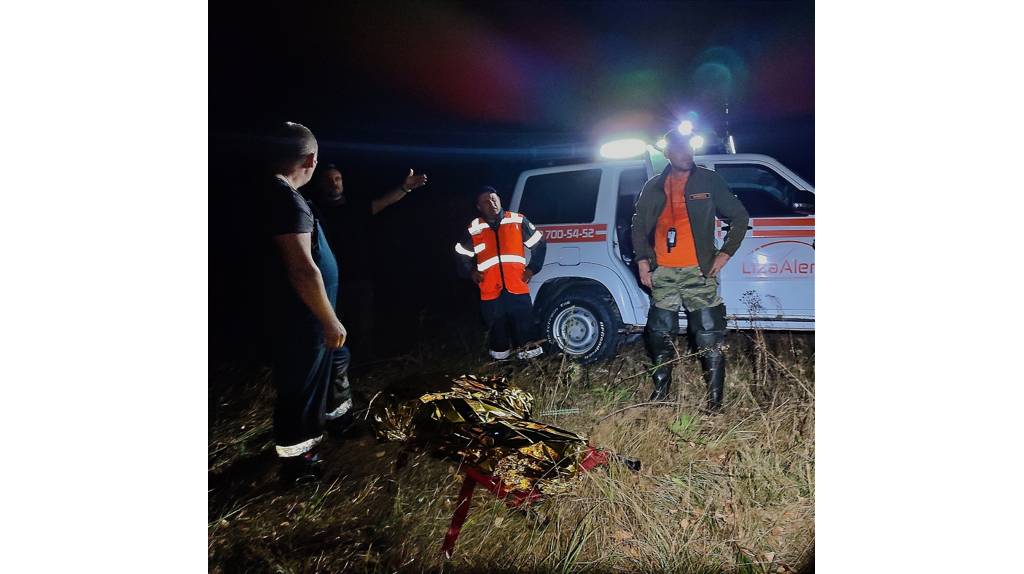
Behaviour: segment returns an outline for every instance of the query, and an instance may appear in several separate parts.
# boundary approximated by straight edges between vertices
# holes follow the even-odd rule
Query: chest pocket
[[[703,200],[707,200],[711,198],[711,193],[696,193],[694,194],[690,194],[687,196],[687,200],[690,201]]]

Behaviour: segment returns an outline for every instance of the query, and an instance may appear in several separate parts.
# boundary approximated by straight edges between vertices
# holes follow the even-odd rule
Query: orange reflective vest
[[[477,218],[472,221],[468,229],[473,243],[473,251],[476,257],[476,269],[484,275],[479,285],[481,300],[492,300],[498,298],[503,288],[511,294],[529,294],[529,286],[521,279],[526,266],[525,249],[522,235],[523,215],[505,210],[496,234],[484,218]]]

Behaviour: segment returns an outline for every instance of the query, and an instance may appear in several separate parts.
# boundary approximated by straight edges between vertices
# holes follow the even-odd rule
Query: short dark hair
[[[314,175],[316,185],[323,185],[326,181],[328,171],[335,170],[342,174],[341,169],[336,166],[336,164],[331,163],[327,164],[319,164]]]
[[[325,164],[320,164],[318,171],[321,177],[325,177],[328,171],[334,170],[339,172],[341,175],[342,171],[336,164],[331,163],[324,165]]]
[[[493,193],[500,196],[495,188],[488,185],[479,187],[477,191],[474,196],[474,204],[478,201],[480,196],[485,194],[489,194]]]
[[[317,151],[317,140],[311,131],[304,125],[292,122],[284,122],[275,128],[268,139],[267,156],[268,161],[278,167],[288,167],[308,155]]]

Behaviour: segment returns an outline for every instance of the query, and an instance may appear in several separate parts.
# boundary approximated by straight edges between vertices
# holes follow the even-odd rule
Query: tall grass
[[[643,405],[651,389],[647,361],[640,344],[626,347],[615,360],[586,368],[553,356],[520,366],[490,365],[475,372],[499,372],[535,394],[535,413],[554,412],[538,419],[588,435],[592,444],[644,462],[639,474],[614,464],[581,475],[564,494],[550,497],[524,511],[511,510],[487,492],[478,489],[454,555],[448,562],[442,559],[439,546],[450,521],[461,481],[456,464],[417,452],[400,470],[392,463],[400,453],[398,445],[378,444],[368,438],[326,445],[341,479],[308,489],[267,495],[274,468],[266,468],[252,480],[252,487],[234,490],[232,501],[211,509],[210,560],[211,571],[279,571],[640,572],[796,572],[813,549],[814,451],[813,340],[807,336],[734,332],[727,350],[726,406],[722,415],[703,414],[705,389],[698,361],[684,358],[676,365],[670,406]],[[418,351],[415,360],[377,371],[375,380],[355,382],[368,392],[429,363],[430,352]],[[211,475],[230,471],[232,463],[222,458],[243,450],[234,445],[211,457]],[[465,372],[473,365],[449,364],[450,372]],[[222,436],[211,441],[211,449],[232,443]],[[231,428],[221,421],[214,429]]]

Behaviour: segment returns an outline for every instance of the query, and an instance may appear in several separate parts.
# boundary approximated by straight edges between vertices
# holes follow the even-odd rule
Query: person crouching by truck
[[[522,214],[503,210],[499,196],[493,187],[485,186],[476,194],[476,207],[482,216],[471,221],[461,240],[454,244],[460,275],[471,279],[478,285],[481,299],[481,313],[488,331],[489,355],[496,360],[508,360],[515,350],[517,359],[532,359],[544,353],[533,313],[528,284],[534,275],[543,266],[546,250],[543,234]],[[531,260],[527,266],[525,255],[526,248],[531,250]]]

